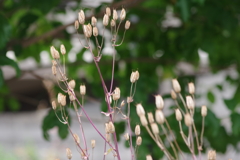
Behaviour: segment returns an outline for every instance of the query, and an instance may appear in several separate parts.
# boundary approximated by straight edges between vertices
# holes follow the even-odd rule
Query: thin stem
[[[123,43],[125,36],[126,30],[125,28],[122,40],[119,44],[118,44],[114,46],[119,46]]]
[[[189,114],[187,107],[187,106],[180,92],[179,94],[178,94],[185,108],[187,114],[188,112]]]
[[[200,145],[202,148],[203,140],[204,128],[205,118],[204,116],[202,119],[202,125],[201,136],[200,140],[201,139]]]
[[[132,156],[132,160],[134,159],[135,155],[133,150],[132,139],[132,132],[130,124],[130,103],[128,103],[128,107],[127,118],[127,124],[130,138],[129,139],[130,144],[130,148]]]
[[[164,149],[163,150],[164,154],[166,155],[169,160],[174,160],[173,156],[171,155],[164,145],[164,144],[160,136],[156,134],[155,133],[155,138],[162,144]]]

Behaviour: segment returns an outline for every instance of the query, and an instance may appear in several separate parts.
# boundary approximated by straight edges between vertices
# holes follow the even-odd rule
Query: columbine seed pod
[[[124,20],[126,16],[126,12],[124,8],[122,8],[120,15],[120,20],[123,21]]]
[[[69,93],[68,91],[70,101],[75,101],[75,97],[70,90]]]
[[[171,90],[171,96],[173,100],[176,100],[177,98],[177,96],[174,90]]]
[[[116,20],[118,19],[118,15],[116,10],[114,8],[113,13],[113,20],[117,21]]]
[[[91,144],[92,148],[95,148],[96,142],[95,140],[91,140]]]
[[[190,114],[188,113],[186,113],[184,117],[185,124],[188,128],[189,127],[193,124],[193,120]]]
[[[71,80],[68,84],[71,89],[74,89],[76,84],[75,81],[76,80]]]
[[[106,141],[109,142],[110,142],[110,134],[107,133],[105,137],[106,137]]]
[[[80,139],[78,135],[77,134],[73,134],[75,142],[79,144],[80,144]]]
[[[80,29],[79,28],[79,23],[76,19],[74,25],[76,30]]]
[[[56,110],[57,106],[56,107],[56,102],[54,101],[52,101],[52,106],[53,110]]]
[[[202,117],[205,117],[207,114],[207,108],[204,104],[201,108],[201,113]]]
[[[51,54],[54,59],[59,59],[60,57],[59,53],[55,48],[54,46],[51,46],[50,50]]]
[[[186,104],[188,108],[188,109],[193,110],[194,110],[195,106],[195,104],[192,97],[190,96],[186,96]]]
[[[142,144],[142,140],[141,136],[138,136],[136,141],[136,145],[140,146]]]
[[[147,112],[148,118],[149,123],[154,123],[154,118],[152,113],[150,111],[148,114]]]
[[[59,103],[63,106],[67,105],[66,104],[66,95],[62,95],[61,102]]]
[[[98,36],[98,28],[97,27],[93,27],[93,36],[96,36],[94,37]]]
[[[111,121],[107,124],[109,124],[109,133],[114,133],[115,131],[115,126],[114,125]]]
[[[155,104],[157,108],[162,110],[164,106],[164,102],[162,96],[160,95],[156,95],[155,98]]]
[[[163,110],[156,110],[155,113],[155,118],[157,123],[162,124],[165,122],[165,117],[162,111]]]
[[[93,16],[91,19],[91,23],[93,27],[96,27],[97,21],[97,19]]]
[[[140,115],[139,118],[140,116],[140,121],[142,125],[142,126],[146,127],[148,124],[147,120],[145,116],[146,115]]]
[[[84,35],[88,38],[90,38],[92,35],[92,27],[90,23],[87,25],[83,25],[83,29]]]
[[[152,123],[151,126],[152,132],[155,134],[159,134],[159,129],[157,124],[156,123]]]
[[[178,79],[172,79],[172,84],[173,88],[176,93],[180,93],[181,91],[181,87],[178,81],[176,80]]]
[[[80,85],[80,93],[83,97],[86,93],[86,86],[84,85]]]
[[[135,134],[136,136],[140,135],[141,129],[140,131],[140,126],[138,125],[136,125],[135,130]]]
[[[111,25],[110,23],[111,27],[114,27],[116,24],[115,20],[113,18],[111,21]]]
[[[106,13],[110,18],[111,14],[111,10],[108,6],[106,9]]]
[[[61,43],[60,50],[63,56],[64,55],[66,54],[66,50],[64,45],[62,44]]]
[[[80,24],[83,25],[85,22],[85,15],[83,11],[84,10],[80,10],[80,12],[78,14],[78,19]]]
[[[126,133],[124,135],[125,140],[128,141],[129,139],[129,135],[130,134]]]
[[[208,160],[216,160],[216,151],[212,150],[208,151]]]
[[[52,73],[55,77],[57,73],[57,71],[56,66],[54,64],[52,67]]]
[[[142,105],[143,104],[137,104],[136,107],[136,109],[138,116],[145,115],[145,111]]]
[[[137,71],[133,72],[132,71],[130,78],[130,82],[132,83],[136,82],[139,78],[139,72]]]
[[[120,89],[117,87],[116,87],[113,94],[113,99],[114,101],[120,99]]]
[[[175,112],[175,114],[177,121],[181,121],[182,119],[182,115],[179,109],[176,109]]]
[[[109,17],[106,13],[103,18],[103,25],[106,27],[108,25],[109,21]]]
[[[58,93],[57,100],[59,104],[61,103],[63,94],[62,93]]]
[[[194,83],[190,82],[189,84],[188,82],[188,86],[189,92],[190,94],[194,94],[195,92],[195,88]]]
[[[151,155],[147,155],[146,158],[146,160],[153,160]]]
[[[131,24],[129,20],[127,20],[125,24],[125,28],[127,31],[130,27],[130,23]]]
[[[70,149],[68,148],[66,148],[66,154],[68,159],[71,160],[72,158],[72,154]]]

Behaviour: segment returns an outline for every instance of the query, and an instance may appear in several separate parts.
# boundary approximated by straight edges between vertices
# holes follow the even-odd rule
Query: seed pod
[[[58,93],[57,99],[59,104],[61,103],[63,94],[62,93]]]
[[[106,27],[108,25],[109,21],[109,17],[106,13],[103,18],[103,25]]]
[[[125,28],[127,31],[130,27],[130,23],[131,24],[129,20],[127,20],[125,24]]]
[[[142,144],[142,140],[141,136],[138,136],[136,141],[136,145],[140,146]]]
[[[125,105],[125,101],[123,99],[121,103],[120,106],[121,107],[123,107]]]
[[[176,93],[180,93],[181,91],[181,87],[178,81],[176,80],[178,79],[172,79],[172,84],[173,88]]]
[[[182,115],[179,109],[176,109],[175,112],[175,114],[177,121],[181,121],[182,119]]]
[[[57,106],[56,107],[56,102],[54,101],[52,101],[52,106],[53,110],[56,110]]]
[[[87,25],[83,25],[83,32],[86,37],[89,38],[92,36],[92,27],[90,23]]]
[[[136,105],[136,109],[138,116],[145,115],[145,111],[142,105],[142,103],[141,105],[140,103]]]
[[[142,126],[146,127],[148,124],[147,120],[145,116],[146,115],[140,115],[139,118],[140,116],[140,121],[142,125]]]
[[[71,89],[74,89],[76,84],[75,81],[76,80],[71,80],[68,84]]]
[[[151,126],[152,132],[155,134],[159,134],[159,129],[157,124],[156,123],[152,123]]]
[[[54,46],[51,46],[50,49],[51,54],[54,59],[59,59],[60,57],[59,53],[55,48]]]
[[[163,110],[156,110],[155,113],[155,118],[157,123],[162,124],[165,122],[165,117],[162,111]]]
[[[71,160],[72,158],[72,154],[70,149],[68,148],[66,148],[66,154],[68,159]]]
[[[185,124],[188,128],[189,127],[193,124],[193,120],[190,114],[188,113],[186,113],[184,118]]]
[[[106,13],[110,18],[111,14],[111,10],[108,6],[106,9]]]
[[[151,155],[147,155],[146,158],[146,160],[153,160]]]
[[[139,72],[137,71],[133,72],[132,71],[130,78],[130,82],[132,83],[136,82],[139,78]]]
[[[138,125],[136,125],[135,130],[135,134],[136,136],[140,135],[141,130],[140,132],[140,126]]]
[[[80,24],[83,25],[85,22],[85,15],[83,11],[84,10],[80,10],[80,12],[78,14],[78,19]]]
[[[97,19],[93,16],[91,19],[91,23],[93,27],[96,27],[97,21]]]
[[[114,125],[111,121],[107,124],[109,124],[109,133],[114,133],[115,131],[115,126]]]
[[[93,27],[93,36],[96,36],[94,37],[98,36],[98,28],[97,27]]]
[[[56,60],[52,60],[52,65],[54,66],[58,65],[57,64]]]
[[[111,27],[114,27],[116,24],[115,20],[113,18],[111,21]]]
[[[52,73],[55,77],[57,73],[57,71],[56,66],[54,64],[52,67]]]
[[[128,141],[129,139],[129,135],[130,134],[126,133],[124,135],[125,140]]]
[[[109,130],[109,123],[105,123],[105,132],[107,133],[111,132]]]
[[[152,113],[150,112],[146,115],[148,115],[148,120],[150,124],[153,123],[154,123],[154,118]]]
[[[190,94],[194,94],[195,92],[195,88],[194,83],[190,82],[189,84],[188,82],[188,86],[189,92]]]
[[[74,25],[76,30],[80,29],[79,28],[79,23],[76,19]]]
[[[107,133],[106,136],[106,141],[109,142],[110,142],[110,134]]]
[[[160,95],[156,95],[155,98],[155,104],[157,108],[157,109],[161,109],[162,110],[164,106],[164,102],[162,96]]]
[[[171,90],[171,96],[173,100],[176,100],[177,98],[177,96],[174,90]]]
[[[113,100],[115,101],[119,99],[120,99],[120,89],[117,87],[116,87],[113,94]]]
[[[66,106],[66,95],[62,95],[60,104],[63,106]]]
[[[86,86],[84,85],[80,85],[80,93],[82,96],[86,94]]]
[[[77,134],[73,134],[75,142],[79,144],[80,144],[80,139],[78,135]]]
[[[204,104],[201,108],[201,113],[202,117],[205,117],[207,114],[207,108]]]
[[[192,97],[190,96],[186,96],[186,104],[189,110],[194,110],[195,106],[195,104]]]
[[[216,160],[216,151],[215,150],[212,150],[208,151],[208,160]]]
[[[70,101],[75,101],[76,98],[75,97],[70,90],[69,93],[68,91]]]
[[[91,144],[92,148],[95,148],[96,142],[95,140],[91,140]]]
[[[118,15],[116,10],[114,8],[113,13],[113,20],[117,21],[116,20],[118,19]]]
[[[63,56],[64,55],[66,54],[66,50],[64,45],[62,44],[61,43],[60,50]]]
[[[124,8],[122,8],[120,15],[120,20],[123,21],[124,20],[126,16],[126,12]]]

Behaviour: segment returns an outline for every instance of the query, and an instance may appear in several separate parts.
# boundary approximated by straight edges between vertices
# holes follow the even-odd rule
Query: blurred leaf
[[[214,95],[210,90],[207,94],[208,100],[212,103],[216,102],[215,101],[215,96]]]
[[[232,132],[234,136],[238,136],[240,133],[240,114],[235,112],[233,112],[232,114],[231,112],[230,119],[231,117],[232,128]]]
[[[4,79],[2,69],[0,67],[0,89],[4,83]]]
[[[9,106],[12,111],[16,111],[20,109],[20,107],[19,103],[16,99],[12,98],[10,98],[7,102]]]
[[[125,131],[125,121],[120,121],[122,122],[114,122],[115,130],[117,138],[117,141],[121,141],[120,140],[121,133],[122,135]]]
[[[1,55],[0,56],[0,66],[9,65],[15,68],[17,76],[21,75],[20,74],[20,69],[17,63],[13,60],[8,58],[8,57]]]
[[[1,23],[0,28],[0,36],[1,34],[0,39],[0,49],[3,48],[10,38],[11,32],[11,27],[8,21],[0,11],[0,25]]]
[[[189,18],[190,15],[189,14],[188,0],[179,0],[179,6],[181,10],[181,14],[183,21],[185,21],[186,22]]]
[[[234,111],[238,103],[238,101],[234,98],[230,99],[224,99],[224,102],[225,104],[228,108],[229,109],[232,111]]]

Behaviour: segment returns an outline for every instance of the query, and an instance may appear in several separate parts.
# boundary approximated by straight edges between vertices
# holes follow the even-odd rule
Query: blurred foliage
[[[152,0],[132,1],[128,0],[126,4],[127,16],[132,22],[130,30],[128,30],[123,44],[117,48],[118,55],[117,56],[115,82],[114,86],[119,86],[121,89],[121,93],[127,97],[130,88],[129,77],[132,71],[137,69],[140,73],[140,79],[137,86],[137,91],[134,99],[136,103],[140,102],[145,106],[147,111],[155,111],[153,95],[158,92],[159,85],[164,79],[178,77],[182,87],[197,77],[199,72],[199,61],[198,48],[208,53],[211,70],[213,74],[220,70],[234,66],[239,75],[240,71],[240,30],[239,21],[240,9],[239,11],[240,1],[218,0]],[[49,34],[63,25],[59,20],[53,18],[55,14],[66,13],[66,8],[70,9],[77,13],[80,9],[84,8],[79,0],[43,0],[39,1],[25,0],[12,1],[12,0],[0,1],[0,66],[9,65],[15,68],[17,75],[20,75],[20,70],[16,62],[6,57],[6,52],[10,50],[14,51],[19,61],[28,57],[33,57],[38,63],[40,60],[40,52],[44,50],[49,50],[49,46],[54,45],[58,48],[61,43],[65,44],[67,51],[72,47],[70,39],[72,35],[64,30],[58,30],[56,34]],[[206,119],[206,131],[204,135],[208,145],[220,152],[225,152],[227,145],[231,144],[235,147],[240,140],[239,133],[239,115],[237,111],[237,107],[239,103],[240,92],[239,79],[234,78],[227,76],[226,81],[237,88],[233,96],[228,99],[223,99],[230,112],[230,119],[232,123],[232,132],[227,132],[225,128],[221,125],[221,120],[211,111],[211,107],[217,100],[212,90],[209,90],[206,95],[209,101],[209,114]],[[100,100],[104,100],[104,94],[100,86],[100,80],[95,67],[92,63],[87,63],[82,60],[85,48],[77,54],[77,61],[73,63],[68,62],[68,69],[69,77],[87,85],[89,95],[95,97]],[[55,116],[51,110],[43,122],[43,130],[45,139],[50,139],[46,131],[55,126],[59,126],[59,134],[61,138],[67,137],[66,129],[63,125],[59,125]],[[159,151],[150,138],[143,129],[143,146],[139,148],[139,158],[152,151],[154,157],[161,157],[163,154]],[[104,79],[109,83],[111,74],[111,58],[108,56],[103,56],[99,64],[104,75]],[[176,74],[177,67],[175,66],[180,62],[187,62],[193,66],[196,74],[188,75],[184,73]],[[6,94],[9,94],[4,82],[2,70],[0,68],[0,95],[0,107],[4,106]],[[167,19],[166,10],[172,10],[172,17],[180,21],[182,24],[176,27],[170,25],[163,28],[163,24]],[[132,127],[139,123],[139,120],[135,113],[135,108],[132,103],[131,112]],[[111,4],[104,3],[95,8],[91,8],[91,12],[98,14],[107,6]],[[175,121],[169,121],[177,135],[178,127]],[[196,125],[199,129],[201,124],[201,119],[196,119]],[[222,83],[215,86],[221,92],[223,89]],[[13,101],[12,104],[14,110],[19,106]],[[84,79],[79,80],[79,73],[84,74]],[[184,148],[183,141],[179,139],[181,148]],[[123,28],[120,28],[120,35],[123,35]],[[174,115],[170,115],[169,119],[175,119]],[[123,2],[119,0],[114,0],[113,3]],[[102,103],[103,109],[106,104]],[[121,122],[118,127],[122,127]],[[221,141],[216,141],[216,139],[221,139]],[[117,9],[121,9],[120,5]],[[168,94],[165,98],[169,98]]]

